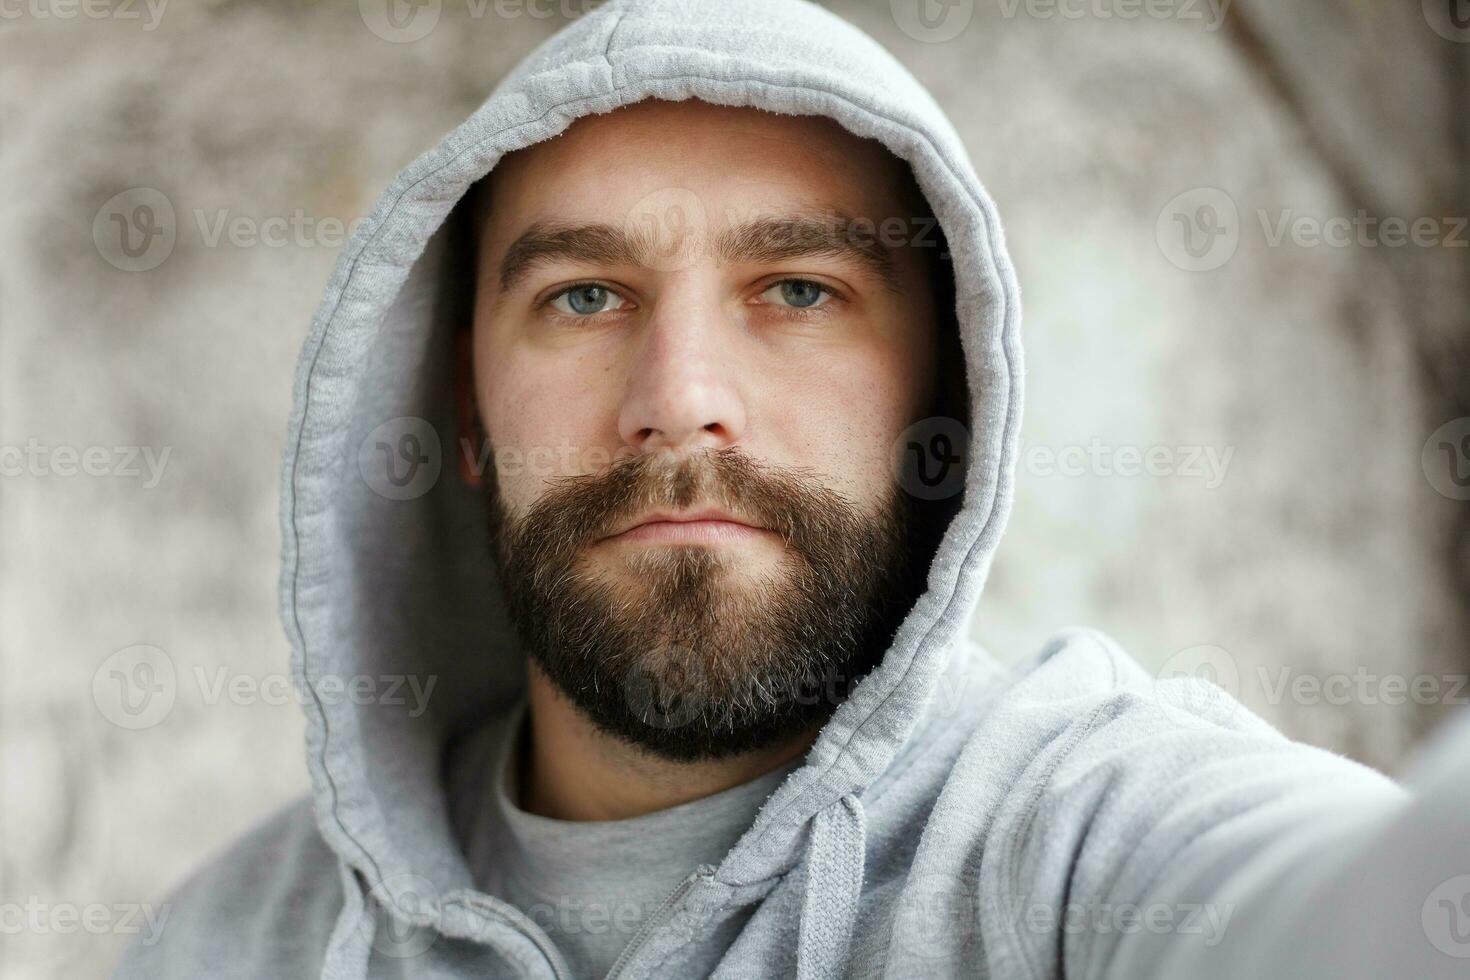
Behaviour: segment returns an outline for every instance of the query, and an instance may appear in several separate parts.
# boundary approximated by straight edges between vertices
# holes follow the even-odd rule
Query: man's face
[[[821,117],[792,117],[696,102],[646,102],[575,122],[563,135],[508,156],[493,172],[480,244],[473,332],[474,405],[494,456],[485,478],[496,556],[517,626],[539,668],[602,728],[672,758],[709,757],[744,751],[803,729],[835,707],[831,683],[847,684],[874,665],[891,636],[898,593],[914,585],[906,542],[913,504],[897,488],[891,456],[899,433],[931,410],[936,382],[936,325],[925,254],[904,242],[920,229],[904,166],[880,147]]]

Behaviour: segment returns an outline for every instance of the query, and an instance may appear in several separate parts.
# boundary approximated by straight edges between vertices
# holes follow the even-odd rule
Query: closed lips
[[[678,512],[656,512],[642,516],[612,532],[608,537],[615,537],[644,526],[664,523],[671,524],[688,524],[692,523],[732,525],[736,527],[757,530],[763,529],[758,525],[744,520],[724,511],[715,509],[703,509]]]

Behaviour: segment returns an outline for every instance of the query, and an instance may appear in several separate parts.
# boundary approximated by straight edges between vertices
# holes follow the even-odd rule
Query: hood
[[[970,419],[961,503],[932,560],[925,589],[905,618],[880,666],[859,684],[721,867],[703,879],[711,888],[749,888],[783,874],[808,854],[812,887],[830,888],[810,922],[813,975],[829,975],[842,957],[863,863],[861,791],[887,768],[911,732],[980,595],[1009,510],[1022,404],[1019,294],[997,216],[953,127],[928,92],[884,48],[850,24],[806,0],[613,0],[574,21],[523,59],[474,114],[395,178],[341,254],[300,356],[283,465],[281,610],[307,715],[307,755],[320,833],[341,859],[347,907],[331,942],[325,976],[363,976],[374,929],[348,928],[375,901],[396,921],[504,947],[516,961],[542,963],[550,977],[564,968],[532,922],[475,889],[452,830],[441,778],[441,754],[447,733],[516,704],[525,680],[517,640],[501,604],[480,495],[455,476],[457,437],[450,381],[452,336],[460,311],[451,269],[451,209],[504,155],[554,136],[579,117],[651,98],[756,107],[778,113],[826,116],[907,161],[947,238],[955,275],[956,319],[965,361]]]

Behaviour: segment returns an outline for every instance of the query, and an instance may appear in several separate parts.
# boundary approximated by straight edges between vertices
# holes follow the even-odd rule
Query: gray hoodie
[[[281,609],[306,707],[312,796],[276,815],[197,873],[173,895],[162,937],[130,946],[116,975],[138,979],[569,977],[563,954],[524,912],[477,890],[454,828],[444,772],[446,740],[517,705],[524,681],[522,657],[500,604],[478,495],[452,476],[457,445],[447,372],[455,316],[450,209],[506,153],[554,136],[578,117],[657,96],[827,116],[909,162],[949,241],[971,406],[960,510],[941,541],[926,584],[877,669],[861,682],[719,865],[698,866],[643,925],[611,972],[619,978],[684,977],[713,962],[717,978],[982,977],[1096,979],[1470,977],[1470,718],[1448,734],[1410,789],[1329,752],[1291,743],[1208,683],[1186,679],[1158,683],[1103,635],[1082,629],[1060,635],[1019,667],[1004,670],[965,635],[1010,508],[1022,404],[1019,292],[997,217],[950,122],[919,83],[869,36],[805,0],[613,0],[571,24],[523,60],[470,118],[395,179],[342,254],[301,355],[283,467]]]

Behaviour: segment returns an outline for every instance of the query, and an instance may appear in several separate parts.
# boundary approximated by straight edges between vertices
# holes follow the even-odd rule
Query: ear
[[[462,327],[456,331],[454,339],[454,362],[453,375],[459,470],[461,478],[472,489],[481,489],[483,482],[486,435],[478,411],[474,377],[474,331],[469,327]]]

